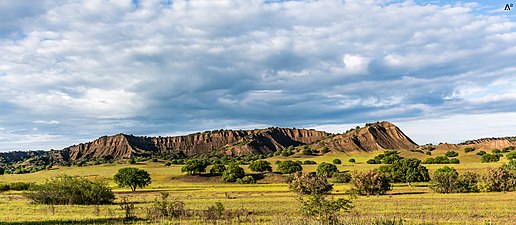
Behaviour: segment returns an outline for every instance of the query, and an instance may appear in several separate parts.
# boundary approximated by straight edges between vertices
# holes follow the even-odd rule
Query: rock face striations
[[[331,149],[341,151],[371,151],[385,149],[413,149],[418,146],[396,126],[389,122],[384,121],[366,125],[365,127],[352,129],[343,134],[336,135],[312,145],[314,149],[326,146]]]
[[[329,134],[325,132],[305,129],[273,128],[266,129],[246,130],[219,130],[182,136],[168,137],[138,137],[130,135],[120,134],[112,136],[104,136],[92,142],[71,146],[63,150],[68,152],[72,160],[78,160],[94,158],[130,158],[136,156],[143,156],[157,154],[172,154],[187,157],[197,155],[215,153],[237,156],[242,156],[252,154],[267,154],[291,145],[296,146],[308,144],[326,138]]]

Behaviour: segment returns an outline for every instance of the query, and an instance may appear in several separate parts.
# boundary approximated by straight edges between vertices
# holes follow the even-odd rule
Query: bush
[[[206,171],[206,167],[209,165],[203,160],[191,159],[190,161],[189,159],[181,169],[182,174],[183,173],[192,174],[199,174]]]
[[[334,164],[341,164],[342,163],[340,159],[335,159],[331,162]]]
[[[494,154],[500,154],[501,152],[501,150],[499,149],[493,149],[492,152]]]
[[[318,165],[316,172],[318,176],[326,177],[331,177],[334,173],[338,172],[338,171],[337,167],[333,164],[328,163],[324,162]]]
[[[448,157],[455,157],[459,155],[457,152],[453,151],[449,151],[445,153],[445,156]]]
[[[312,164],[316,164],[316,162],[312,160],[305,160],[303,163],[303,164],[308,165]]]
[[[349,211],[352,207],[351,203],[351,199],[345,199],[341,198],[335,199],[331,198],[329,199],[322,195],[311,195],[306,198],[300,198],[301,204],[301,211],[304,217],[317,222],[316,224],[341,224],[338,219],[338,215],[340,211]]]
[[[421,161],[413,158],[409,159],[404,159],[398,160],[389,165],[382,166],[377,169],[393,182],[408,182],[406,183],[415,182],[424,182],[429,181],[429,174],[427,168],[421,165]]]
[[[321,153],[325,154],[326,153],[330,152],[330,149],[329,148],[325,146],[325,147],[322,148]]]
[[[509,146],[502,149],[504,150],[502,151],[506,152],[514,150],[516,147],[514,146]]]
[[[479,179],[479,175],[475,173],[469,172],[467,172],[459,176],[458,183],[458,188],[457,192],[464,193],[477,192],[479,191],[478,186]]]
[[[301,194],[324,194],[329,193],[333,189],[333,185],[329,183],[325,177],[318,176],[314,173],[306,173],[298,172],[293,174],[289,182],[289,188],[294,191]]]
[[[464,150],[465,153],[471,152],[475,150],[475,148],[471,147],[466,147]]]
[[[366,162],[368,164],[382,164],[380,163],[387,164],[392,164],[393,162],[398,160],[402,158],[402,157],[399,156],[397,151],[384,151],[384,153],[374,157],[374,159],[371,159]]]
[[[434,175],[432,188],[437,192],[440,193],[450,193],[455,192],[458,188],[458,174],[456,170],[452,167],[446,167],[448,166],[441,168],[437,169]]]
[[[142,188],[149,185],[151,182],[151,178],[148,172],[144,170],[136,168],[126,167],[127,168],[122,168],[118,170],[118,173],[114,175],[113,179],[115,183],[116,183],[121,187],[130,187],[133,192],[137,190],[135,189],[138,187]]]
[[[234,182],[239,178],[243,178],[245,175],[244,169],[235,164],[230,164],[223,173],[221,179],[223,181],[230,182]]]
[[[507,159],[509,160],[516,159],[516,152],[511,152],[507,154],[506,155]]]
[[[312,155],[313,153],[312,149],[308,148],[304,148],[302,152],[304,155]]]
[[[272,168],[269,162],[264,160],[258,160],[250,163],[249,168],[251,171],[262,172],[269,171],[267,172],[272,172]]]
[[[238,178],[236,181],[236,183],[243,184],[252,184],[256,183],[255,179],[251,176],[245,176],[242,178]]]
[[[104,183],[92,181],[79,177],[74,177],[65,175],[61,175],[45,182],[44,184],[31,186],[30,192],[25,195],[37,204],[56,204],[65,205],[69,204],[90,205],[108,204],[112,203],[115,197],[111,189]]]
[[[492,169],[494,168],[488,168],[487,173],[482,176],[482,180],[481,187],[483,191],[503,191],[503,192],[516,190],[516,171],[507,169],[503,167]]]
[[[215,175],[222,175],[223,173],[226,169],[226,167],[222,164],[214,164],[210,170],[210,174]]]
[[[460,160],[456,158],[453,158],[449,160],[449,164],[460,164]]]
[[[370,170],[366,172],[358,172],[356,171],[352,173],[351,183],[354,185],[354,190],[357,194],[364,195],[378,195],[383,194],[387,191],[390,190],[390,186],[389,181],[384,175],[379,172]]]
[[[134,158],[130,158],[128,161],[128,164],[136,164],[136,162]]]
[[[356,160],[353,158],[352,158],[347,161],[351,163],[356,163]]]
[[[368,164],[381,164],[381,160],[374,159],[370,159],[365,162]]]
[[[29,190],[31,186],[34,186],[35,184],[36,183],[20,182],[9,183],[9,190],[13,190],[20,191]]]
[[[337,172],[333,174],[332,179],[332,183],[349,183],[351,180],[351,174],[347,172]]]
[[[426,159],[421,163],[426,164],[459,164],[460,162],[461,161],[455,158],[451,159],[447,158],[449,157],[443,156],[438,156],[434,158],[428,158]]]
[[[482,156],[486,154],[488,154],[484,151],[480,151],[475,154],[477,155]]]
[[[485,163],[498,162],[500,157],[498,155],[490,154],[484,154],[483,156],[482,154],[481,161],[483,163]]]
[[[277,169],[280,173],[285,174],[289,174],[297,172],[302,171],[302,167],[300,163],[289,160],[285,161],[284,161],[278,164]]]
[[[433,154],[431,152],[427,152],[424,154],[431,156]]]

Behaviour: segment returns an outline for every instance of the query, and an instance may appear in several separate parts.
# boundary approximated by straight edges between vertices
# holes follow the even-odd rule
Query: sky
[[[447,142],[454,143],[474,138],[498,136],[516,136],[516,10],[502,10],[512,1],[399,1],[377,0],[321,0],[317,1],[233,0],[186,1],[176,0],[147,1],[125,0],[22,0],[16,1],[0,0],[0,122],[0,151],[47,149],[59,149],[75,144],[90,141],[100,136],[121,133],[150,136],[178,135],[213,129],[250,129],[274,126],[318,129],[338,133],[363,123],[387,120],[395,123],[418,144]]]

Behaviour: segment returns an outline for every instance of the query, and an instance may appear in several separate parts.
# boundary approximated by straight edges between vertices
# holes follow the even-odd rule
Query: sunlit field
[[[120,203],[123,199],[135,205],[135,214],[138,219],[125,222],[137,224],[153,223],[160,224],[202,224],[202,220],[164,221],[154,221],[146,220],[147,210],[160,195],[161,191],[169,193],[169,199],[183,201],[189,209],[205,209],[217,202],[222,203],[226,209],[245,210],[252,213],[240,220],[243,224],[281,224],[300,217],[298,195],[290,190],[285,182],[286,175],[267,173],[255,184],[237,184],[221,182],[219,177],[183,175],[180,171],[181,165],[164,166],[164,162],[148,162],[132,165],[124,164],[110,164],[82,167],[65,167],[28,174],[8,174],[0,176],[0,183],[21,182],[43,182],[49,178],[62,174],[83,176],[93,179],[105,180],[114,190],[117,198],[115,203]],[[393,189],[383,196],[359,196],[353,200],[354,207],[350,212],[342,213],[343,218],[365,220],[372,218],[400,219],[406,224],[514,224],[516,217],[516,192],[471,193],[463,194],[437,194],[425,183],[414,183],[411,188],[405,184],[394,184]],[[124,212],[119,204],[94,206],[46,205],[33,204],[19,191],[0,192],[0,224],[52,224],[57,223],[112,224],[123,223]],[[376,168],[381,165],[371,165],[364,162],[383,152],[379,151],[371,153],[329,153],[323,156],[297,157],[275,157],[267,159],[273,163],[278,160],[313,160],[318,163],[331,161],[336,158],[341,159],[342,164],[338,166],[339,170],[362,171]],[[122,167],[137,167],[148,171],[152,178],[152,184],[133,193],[127,188],[118,188],[112,180],[114,174]],[[460,172],[469,171],[481,173],[488,167],[498,167],[506,160],[503,156],[500,163],[480,163],[480,157],[472,153],[460,153],[461,165],[449,164]],[[331,197],[348,197],[349,184],[335,184]],[[429,156],[416,152],[402,152],[402,156],[424,159]],[[303,165],[303,171],[315,171],[318,165]],[[431,172],[446,165],[425,165]],[[432,157],[445,154],[444,152],[434,151]],[[352,157],[358,163],[348,163]],[[249,173],[247,166],[241,166]]]

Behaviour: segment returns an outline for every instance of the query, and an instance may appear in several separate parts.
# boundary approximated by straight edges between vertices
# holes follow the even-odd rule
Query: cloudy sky
[[[283,1],[273,0],[211,0],[207,1],[155,0],[88,0],[16,1],[0,0],[0,150],[59,149],[70,145],[121,132],[138,135],[174,135],[221,128],[233,129],[275,126],[315,128],[332,132],[342,132],[353,126],[380,120],[392,121],[419,143],[455,142],[478,137],[516,135],[516,9],[504,12],[506,1],[412,1],[356,0]]]

